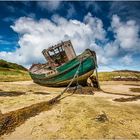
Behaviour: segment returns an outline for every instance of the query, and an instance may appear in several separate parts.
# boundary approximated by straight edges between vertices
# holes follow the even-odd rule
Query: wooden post
[[[99,90],[100,88],[100,86],[98,77],[97,66],[95,69],[95,73],[98,85]]]

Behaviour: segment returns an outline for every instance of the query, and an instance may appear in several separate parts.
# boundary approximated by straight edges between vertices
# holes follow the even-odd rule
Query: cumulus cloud
[[[127,65],[128,65],[132,64],[133,60],[131,55],[129,54],[130,55],[126,55],[123,57],[122,58],[120,61],[120,63]]]
[[[112,22],[111,24],[114,32],[115,34],[116,42],[117,40],[120,44],[120,47],[127,50],[138,50],[139,48],[140,41],[139,36],[139,27],[134,20],[130,20],[125,23],[121,22],[119,17],[117,15],[113,15]]]
[[[109,63],[110,59],[105,56],[105,52],[104,48],[98,45],[94,42],[92,42],[90,46],[90,49],[94,49],[97,55],[98,64],[104,64],[105,65]]]
[[[77,54],[81,53],[86,48],[90,47],[90,45],[93,41],[97,39],[102,40],[100,39],[105,39],[105,31],[104,31],[102,22],[100,19],[92,17],[90,13],[85,17],[84,22],[81,22],[77,20],[68,20],[64,18],[57,15],[52,16],[52,21],[47,19],[42,19],[38,21],[36,21],[32,18],[22,17],[17,20],[14,25],[11,26],[12,29],[20,35],[20,37],[18,43],[20,47],[16,51],[11,53],[1,52],[0,53],[1,58],[5,59],[9,61],[13,61],[20,64],[26,65],[26,66],[31,64],[32,63],[42,62],[44,59],[41,53],[42,50],[61,41],[62,40],[66,40],[70,39],[72,42],[75,48]]]
[[[140,24],[140,20],[139,7],[139,3],[136,1],[114,1],[116,2],[112,2],[108,5],[110,5],[109,12],[109,17],[111,17],[116,14],[120,16],[124,21],[129,20],[134,20],[138,23],[136,24]]]
[[[126,21],[125,23],[120,21],[120,19],[116,14],[112,18],[111,27],[114,34],[115,40],[110,42],[106,35],[107,33],[103,26],[102,20],[96,17],[93,17],[89,12],[84,18],[83,22],[76,20],[68,19],[61,17],[57,15],[52,16],[51,20],[47,19],[41,19],[37,21],[32,18],[26,17],[22,17],[17,20],[11,27],[13,30],[19,34],[19,39],[18,43],[21,48],[17,48],[15,52],[0,52],[0,58],[4,59],[21,64],[25,66],[30,66],[32,63],[45,62],[45,60],[41,52],[43,49],[60,42],[60,41],[71,40],[77,54],[79,54],[87,48],[89,48],[96,51],[99,64],[103,65],[114,64],[114,60],[117,65],[117,62],[123,64],[129,65],[133,60],[133,56],[129,55],[129,51],[134,52],[140,47],[136,44],[140,41],[139,40],[138,32],[139,28],[134,21]]]
[[[44,9],[49,11],[53,11],[58,9],[60,5],[61,1],[39,1],[38,4],[39,7],[44,10]]]

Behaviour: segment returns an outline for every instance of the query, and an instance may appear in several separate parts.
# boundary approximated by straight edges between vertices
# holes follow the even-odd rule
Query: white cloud
[[[128,65],[132,64],[133,60],[133,59],[131,55],[126,55],[120,59],[120,63],[127,65]]]
[[[61,3],[61,1],[56,1],[52,0],[54,1],[41,1],[37,2],[39,7],[46,10],[51,11],[57,10],[59,7]]]
[[[94,19],[91,14],[92,13],[88,13],[85,17],[84,20],[85,24],[86,22],[87,24],[90,28],[90,30],[91,28],[93,33],[94,33],[92,37],[96,38],[97,39],[104,40],[106,35],[106,33],[104,29],[103,30],[103,25],[102,21],[98,18],[94,17]]]
[[[105,45],[104,48],[105,53],[107,57],[115,57],[119,55],[119,50],[120,52],[118,44],[115,40],[114,42],[110,42]]]
[[[93,48],[95,51],[97,55],[97,58],[98,64],[108,64],[109,60],[110,59],[106,57],[104,48],[103,48],[95,43],[96,42],[92,42],[90,46],[91,50]]]
[[[102,21],[100,19],[92,17],[89,13],[85,18],[85,22],[81,22],[77,20],[68,20],[57,15],[54,15],[52,18],[53,21],[46,19],[42,19],[38,21],[35,21],[35,20],[31,18],[23,17],[19,18],[11,28],[20,35],[20,39],[19,39],[18,43],[20,47],[15,52],[9,53],[4,52],[0,52],[0,57],[9,61],[13,61],[17,63],[22,64],[26,66],[32,63],[42,62],[44,59],[41,53],[42,50],[61,41],[62,40],[66,40],[70,39],[72,42],[78,55],[80,53],[90,46],[91,43],[95,41],[95,39],[105,39],[105,32],[102,25]]]
[[[116,40],[120,43],[120,47],[127,50],[138,50],[140,46],[139,47],[140,42],[139,35],[139,27],[134,20],[130,20],[126,22],[125,23],[120,21],[120,19],[117,15],[113,15],[112,22],[112,27],[115,34],[115,36]]]
[[[110,41],[106,36],[106,32],[100,19],[96,17],[93,17],[89,12],[84,18],[83,22],[76,20],[68,20],[55,14],[50,20],[46,19],[41,19],[37,21],[32,18],[26,17],[22,17],[16,20],[15,24],[10,27],[19,34],[19,39],[18,43],[21,48],[17,48],[15,52],[0,52],[0,58],[20,64],[27,66],[31,65],[33,63],[44,62],[45,60],[41,52],[44,48],[48,48],[50,46],[65,40],[71,40],[77,54],[81,53],[83,51],[87,48],[89,48],[96,51],[99,64],[103,65],[114,64],[112,63],[118,64],[118,63],[127,65],[131,64],[133,60],[133,56],[128,55],[131,49],[131,52],[136,51],[140,47],[137,43],[139,42],[138,32],[139,28],[134,21],[121,22],[118,16],[115,15],[113,16],[111,26],[112,26],[112,30],[115,34],[115,41]],[[105,44],[96,43],[97,40]]]

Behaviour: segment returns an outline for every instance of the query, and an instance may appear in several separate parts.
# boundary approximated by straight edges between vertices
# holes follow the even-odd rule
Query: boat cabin
[[[44,56],[47,61],[49,66],[52,68],[54,68],[64,64],[65,63],[76,57],[76,53],[75,53],[74,49],[70,40],[66,41],[65,41],[53,46],[49,47],[48,49],[44,49],[42,52]]]

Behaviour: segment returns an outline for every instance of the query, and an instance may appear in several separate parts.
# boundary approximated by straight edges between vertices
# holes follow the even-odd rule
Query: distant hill
[[[99,74],[99,80],[102,81],[140,81],[140,71],[125,70],[116,70],[118,71],[106,72],[101,72],[97,73]]]
[[[4,60],[0,59],[0,82],[5,82],[20,81],[31,80],[31,79],[29,75],[28,70],[24,67],[15,63],[8,62]]]
[[[140,71],[128,70],[117,70],[112,72],[129,72],[136,73],[140,73]]]
[[[18,70],[29,71],[24,67],[15,63],[8,62],[2,59],[0,59],[0,69],[5,68],[13,69]]]

